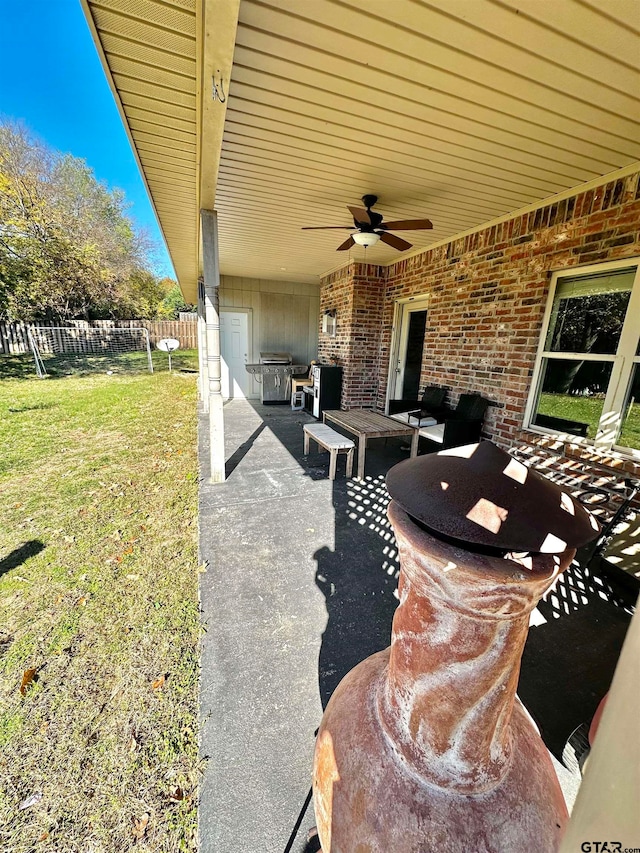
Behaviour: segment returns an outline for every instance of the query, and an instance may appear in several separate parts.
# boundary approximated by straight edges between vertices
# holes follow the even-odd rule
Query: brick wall
[[[328,363],[333,356],[343,367],[343,380],[342,399],[344,408],[375,406],[379,385],[380,357],[380,341],[383,328],[383,312],[385,280],[383,267],[354,263],[323,280],[320,302],[320,316],[327,310],[336,311],[337,325],[336,336],[331,338],[319,331],[319,360]]]
[[[376,376],[375,406],[384,409],[394,305],[396,299],[417,295],[430,296],[421,384],[448,385],[453,403],[463,391],[479,392],[498,405],[489,409],[485,422],[485,435],[506,446],[519,439],[552,271],[559,269],[640,255],[640,176],[635,174],[482,230],[387,267],[365,267],[355,263],[322,281],[321,308],[338,308],[338,335],[335,346],[349,380],[343,392],[343,407],[373,405],[355,378],[360,368]],[[331,349],[331,340],[321,338],[321,357]],[[381,318],[379,332],[376,337],[373,318]],[[348,319],[341,327],[341,310]],[[377,353],[373,353],[372,340],[376,340]]]
[[[455,401],[460,392],[475,391],[500,405],[489,410],[485,423],[487,436],[506,446],[518,439],[530,386],[552,270],[640,255],[640,193],[638,174],[509,220],[388,267],[381,358],[388,363],[394,300],[419,293],[429,293],[430,301],[421,384],[433,383],[451,387],[450,398]],[[381,376],[378,392],[378,405],[383,408],[387,381]]]

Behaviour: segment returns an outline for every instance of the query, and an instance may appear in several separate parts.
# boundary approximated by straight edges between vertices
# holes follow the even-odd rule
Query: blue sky
[[[174,277],[173,269],[128,140],[89,31],[79,0],[31,0],[24,2],[0,1],[0,25],[2,33],[2,46],[0,50],[0,117],[21,120],[39,138],[53,148],[86,160],[98,179],[123,190],[130,205],[129,214],[138,226],[145,229],[157,246],[153,269],[158,275]]]

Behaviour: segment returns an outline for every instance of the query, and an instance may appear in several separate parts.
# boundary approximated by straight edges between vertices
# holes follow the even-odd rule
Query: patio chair
[[[477,394],[461,394],[458,404],[455,409],[441,410],[436,424],[427,426],[420,429],[420,448],[430,452],[447,449],[453,447],[474,443],[480,440],[484,417],[489,401]]]
[[[420,412],[422,417],[434,416],[438,421],[437,414],[444,409],[447,389],[436,386],[426,386],[421,400],[410,399],[394,400],[389,400],[389,415],[393,417],[397,413],[406,413],[412,410],[416,410]]]

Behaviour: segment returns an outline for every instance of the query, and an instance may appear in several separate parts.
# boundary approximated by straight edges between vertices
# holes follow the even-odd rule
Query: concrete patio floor
[[[387,469],[408,455],[392,442],[374,441],[368,450],[365,481],[345,480],[343,455],[339,460],[337,480],[328,481],[328,453],[302,456],[302,424],[314,419],[287,406],[268,406],[236,399],[224,405],[227,483],[208,485],[207,419],[201,418],[200,558],[207,570],[201,575],[201,601],[204,626],[201,691],[201,753],[205,761],[200,803],[201,853],[303,853],[307,830],[316,823],[309,803],[314,737],[323,709],[340,679],[359,661],[389,644],[399,566],[392,532],[386,517],[388,498],[384,482]],[[546,653],[536,653],[529,667],[528,695],[543,695],[554,663]],[[553,759],[570,808],[575,797],[579,778]],[[615,619],[611,672],[625,632]],[[595,702],[601,686],[590,689]],[[573,709],[579,723],[583,708]],[[557,631],[550,642],[558,644]]]

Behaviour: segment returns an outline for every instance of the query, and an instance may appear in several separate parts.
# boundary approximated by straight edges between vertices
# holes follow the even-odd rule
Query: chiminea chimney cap
[[[576,548],[593,539],[599,530],[598,522],[566,491],[521,463],[489,440],[403,461],[389,470],[386,480],[389,494],[408,514],[434,532],[473,545],[487,546],[514,552],[562,553],[568,548]]]

